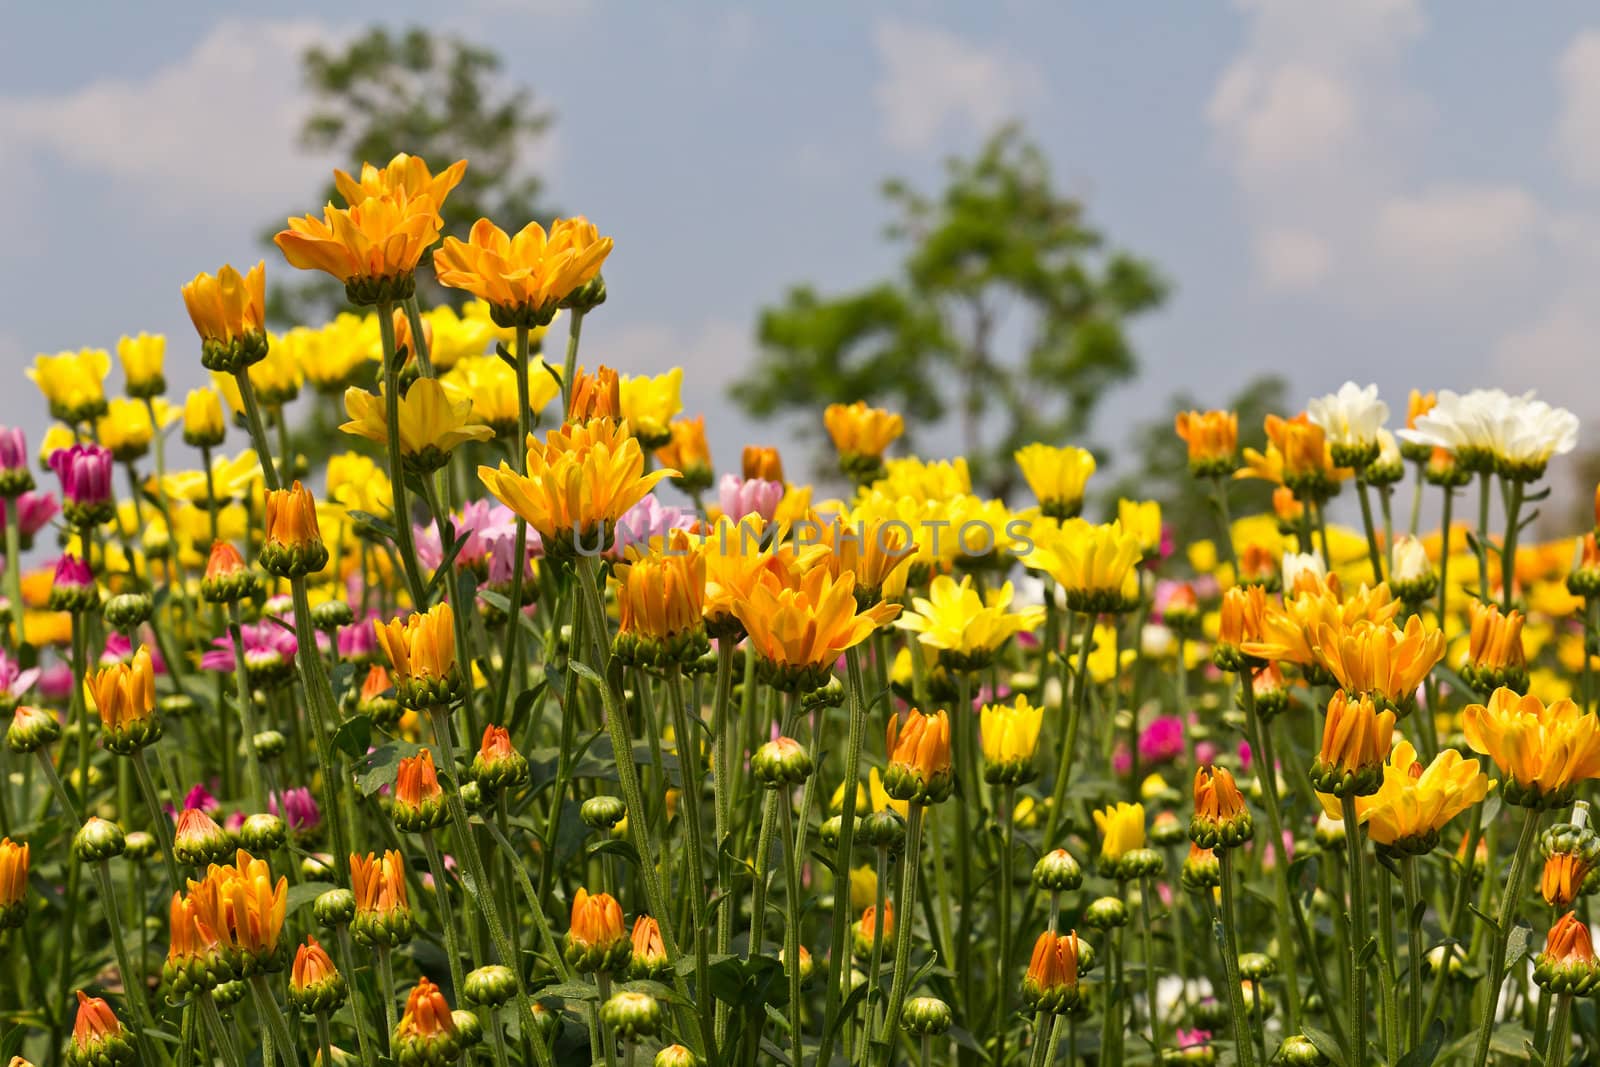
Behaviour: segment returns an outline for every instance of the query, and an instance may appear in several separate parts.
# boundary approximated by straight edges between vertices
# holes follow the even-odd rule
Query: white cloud
[[[1425,280],[1446,281],[1488,269],[1497,272],[1514,269],[1524,261],[1539,224],[1540,206],[1524,189],[1506,185],[1444,185],[1413,195],[1394,196],[1378,207],[1375,243],[1380,254],[1407,272],[1418,272]]]
[[[873,91],[889,143],[900,150],[917,151],[931,147],[941,135],[952,130],[983,130],[1012,117],[1043,88],[1044,79],[1036,67],[1000,48],[989,48],[939,27],[885,19],[875,25],[873,40],[884,69]]]
[[[1556,127],[1556,149],[1558,157],[1569,174],[1576,180],[1588,185],[1600,184],[1600,31],[1590,30],[1579,34],[1561,55],[1557,70],[1563,97],[1563,104]]]
[[[1273,66],[1246,60],[1233,64],[1222,76],[1208,107],[1208,118],[1223,131],[1236,154],[1233,165],[1249,178],[1258,179],[1298,166],[1322,164],[1337,157],[1348,147],[1356,130],[1356,104],[1351,87],[1334,75],[1310,65],[1295,63]]]
[[[241,217],[255,220],[303,202],[324,177],[328,163],[285,149],[296,142],[306,104],[299,83],[299,58],[306,46],[335,38],[334,32],[317,21],[255,22],[232,20],[219,23],[184,57],[139,79],[101,79],[59,94],[0,97],[0,140],[19,155],[49,158],[69,168],[102,176],[138,202],[140,214],[198,213],[236,223]]]
[[[1255,253],[1262,279],[1271,288],[1288,290],[1309,288],[1322,280],[1331,268],[1331,251],[1326,241],[1313,232],[1285,228],[1267,230],[1258,236],[1255,243]]]

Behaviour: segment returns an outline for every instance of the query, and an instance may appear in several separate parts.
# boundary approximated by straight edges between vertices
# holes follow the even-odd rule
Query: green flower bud
[[[1116,877],[1124,881],[1133,881],[1148,877],[1158,877],[1165,871],[1165,862],[1160,852],[1150,848],[1129,849],[1116,862]]]
[[[114,823],[97,817],[91,816],[74,836],[72,844],[74,855],[80,862],[89,863],[103,862],[123,854],[126,847],[126,837],[121,828]]]
[[[261,731],[254,735],[251,741],[258,757],[265,762],[272,762],[286,751],[287,739],[283,734],[275,730]]]
[[[1103,931],[1127,925],[1128,919],[1128,911],[1124,902],[1116,897],[1099,897],[1090,903],[1085,910],[1084,917],[1086,924],[1094,929]]]
[[[580,816],[583,822],[591,828],[599,830],[612,830],[626,815],[626,806],[621,798],[609,795],[599,795],[584,801],[580,808]]]
[[[268,813],[257,813],[248,816],[240,829],[240,842],[246,851],[259,854],[272,852],[283,847],[287,839],[287,828],[281,817]]]
[[[1082,885],[1083,875],[1081,868],[1075,859],[1064,849],[1056,849],[1039,858],[1033,870],[1032,880],[1035,887],[1041,891],[1052,892],[1074,891]]]
[[[901,1015],[901,1026],[912,1036],[935,1035],[945,1034],[953,1024],[952,1012],[948,1004],[939,998],[931,996],[920,996],[906,1000]]]
[[[115,629],[130,633],[150,618],[152,607],[151,597],[144,593],[124,593],[111,598],[104,604],[103,613],[106,623]]]
[[[820,839],[825,848],[833,849],[837,847],[843,820],[841,815],[835,815],[825,820],[820,824],[819,831]],[[856,834],[860,835],[860,825],[858,821]]]
[[[780,737],[761,745],[751,758],[751,766],[754,776],[768,788],[776,789],[786,785],[799,785],[809,777],[813,770],[813,764],[809,754],[794,738]]]
[[[131,861],[138,862],[144,862],[154,858],[157,854],[158,844],[154,837],[150,833],[142,831],[135,831],[126,834],[124,855]]]
[[[328,600],[312,608],[312,621],[315,628],[322,631],[331,633],[342,627],[351,625],[354,620],[354,612],[349,604],[341,600]]]
[[[1245,979],[1256,981],[1261,981],[1271,977],[1277,972],[1276,962],[1268,955],[1261,953],[1244,953],[1239,956],[1238,963],[1239,974]]]
[[[463,981],[463,995],[468,1003],[497,1007],[509,1002],[516,995],[516,982],[514,972],[502,965],[485,965],[467,974]]]
[[[655,1036],[660,1030],[663,1019],[663,1010],[655,997],[647,993],[627,990],[613,994],[600,1008],[601,1020],[612,1032],[626,1042]]]
[[[1280,1045],[1274,1058],[1274,1063],[1280,1063],[1288,1067],[1326,1067],[1331,1062],[1305,1035],[1295,1034],[1284,1038]]]
[[[864,844],[876,849],[881,848],[893,855],[902,851],[905,843],[906,822],[903,816],[890,808],[866,814],[858,823],[857,834]]]
[[[319,895],[313,903],[313,913],[319,924],[325,928],[335,928],[349,925],[356,914],[356,898],[350,890],[340,888],[329,890]]]
[[[1183,864],[1180,874],[1180,879],[1183,886],[1193,892],[1207,892],[1221,885],[1221,868],[1220,861],[1213,850],[1193,845]]]
[[[24,704],[16,709],[6,735],[7,745],[13,752],[30,753],[37,751],[59,739],[62,733],[61,723],[53,712]]]
[[[658,1051],[652,1062],[653,1067],[700,1067],[700,1062],[690,1049],[682,1045],[674,1044],[665,1047]]]
[[[452,1012],[452,1017],[458,1041],[463,1049],[475,1047],[483,1041],[483,1031],[481,1022],[476,1014],[465,1010],[458,1009]]]

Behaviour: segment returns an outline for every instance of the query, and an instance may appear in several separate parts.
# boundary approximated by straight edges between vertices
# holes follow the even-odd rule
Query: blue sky
[[[1155,260],[1177,286],[1170,304],[1137,329],[1144,378],[1108,398],[1095,440],[1108,446],[1179,387],[1215,402],[1256,372],[1283,372],[1305,397],[1351,378],[1376,381],[1397,409],[1411,386],[1536,388],[1586,417],[1600,416],[1589,370],[1600,329],[1600,206],[1600,12],[1574,0],[1510,7],[1487,0],[1271,0],[1155,5],[1002,2],[805,5],[468,0],[449,9],[398,0],[368,9],[307,3],[99,5],[91,23],[77,5],[13,7],[0,46],[0,191],[9,207],[8,240],[0,245],[0,358],[17,368],[39,351],[113,343],[121,332],[166,331],[175,389],[201,378],[177,287],[197,270],[267,257],[270,282],[290,269],[255,241],[266,221],[312,209],[328,163],[297,154],[291,141],[305,105],[296,81],[298,52],[379,19],[397,26],[419,21],[493,43],[557,119],[538,159],[556,207],[589,215],[618,242],[606,274],[613,299],[585,325],[584,358],[636,371],[686,365],[689,410],[706,412],[724,466],[744,440],[788,441],[784,427],[749,425],[722,397],[726,379],[752,356],[755,313],[796,281],[842,290],[884,275],[894,264],[877,183],[891,173],[930,186],[948,154],[970,152],[996,122],[1018,117],[1051,156],[1061,188],[1081,197],[1112,241]],[[19,374],[0,398],[0,420],[41,430],[42,406]]]

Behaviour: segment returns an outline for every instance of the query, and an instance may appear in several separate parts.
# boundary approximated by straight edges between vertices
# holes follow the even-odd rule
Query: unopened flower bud
[[[825,848],[831,849],[836,848],[838,843],[843,821],[842,816],[836,815],[824,820],[819,827],[819,837]],[[858,822],[857,835],[860,831]]]
[[[857,829],[858,839],[869,847],[885,849],[892,854],[898,854],[904,847],[906,825],[904,817],[892,809],[885,808],[868,814],[861,818]]]
[[[1102,931],[1124,926],[1128,923],[1128,909],[1123,901],[1115,897],[1105,896],[1092,901],[1085,909],[1084,920],[1091,928]]]
[[[1277,970],[1276,962],[1268,955],[1261,953],[1243,953],[1238,958],[1238,970],[1242,978],[1254,981],[1261,981],[1273,976]]]
[[[467,1049],[474,1047],[481,1043],[483,1036],[482,1025],[477,1015],[469,1011],[458,1009],[452,1012],[452,1018],[455,1030],[461,1047]]]
[[[57,740],[62,734],[61,724],[54,712],[23,704],[16,709],[6,735],[7,746],[13,751],[20,753],[32,753]]]
[[[905,1002],[901,1015],[901,1024],[908,1034],[919,1037],[926,1035],[938,1036],[945,1033],[951,1028],[953,1020],[951,1008],[945,1001],[933,996],[921,996],[911,998]]]
[[[173,856],[183,865],[202,868],[226,858],[233,849],[233,845],[225,831],[205,812],[197,808],[186,808],[179,815],[174,833]]]
[[[508,967],[501,965],[485,965],[467,974],[463,981],[463,995],[467,1003],[496,1007],[506,1003],[516,995],[515,975]]]
[[[1149,877],[1158,877],[1165,871],[1165,862],[1160,852],[1150,848],[1136,848],[1126,852],[1117,860],[1117,878],[1126,881],[1133,881]]]
[[[1188,840],[1187,828],[1172,811],[1162,811],[1154,819],[1149,831],[1149,839],[1151,844],[1164,848],[1169,848]]]
[[[1195,892],[1207,892],[1221,885],[1221,869],[1220,862],[1214,851],[1192,843],[1190,851],[1182,866],[1180,879],[1185,888]]]
[[[308,937],[296,950],[289,982],[289,1003],[304,1015],[322,1015],[331,1014],[344,1004],[347,994],[346,981],[326,951],[315,938]]]
[[[1303,1035],[1297,1034],[1285,1037],[1279,1047],[1273,1062],[1283,1064],[1287,1067],[1326,1067],[1331,1062],[1316,1046],[1313,1042]]]
[[[625,1042],[652,1037],[659,1032],[663,1018],[663,1012],[658,1000],[648,993],[635,991],[622,991],[615,994],[600,1007],[601,1022]]]
[[[277,730],[269,730],[257,733],[250,740],[258,758],[265,762],[272,762],[283,754],[287,747],[287,738]]]
[[[699,1060],[689,1048],[679,1044],[675,1044],[664,1047],[657,1052],[652,1062],[653,1067],[701,1067]]]
[[[342,600],[328,600],[312,608],[312,621],[315,628],[325,632],[332,633],[343,627],[351,625],[354,621],[354,612],[350,605]]]
[[[246,994],[247,990],[246,984],[241,980],[230,980],[216,985],[212,990],[211,994],[220,1009],[233,1006],[241,1002]]]
[[[89,863],[102,862],[123,854],[126,847],[126,838],[122,829],[114,823],[97,817],[91,816],[73,837],[73,854],[80,862]]]
[[[612,830],[626,815],[626,805],[621,798],[610,795],[600,795],[585,800],[580,808],[580,816],[583,822],[591,828],[599,830]]]
[[[153,835],[144,831],[136,831],[126,834],[124,854],[130,861],[139,862],[144,862],[155,857],[157,853],[158,845]]]
[[[1032,875],[1033,884],[1040,890],[1050,892],[1074,891],[1082,885],[1083,875],[1080,865],[1065,849],[1055,849],[1041,857],[1035,865]]]
[[[780,737],[761,745],[751,758],[751,768],[756,778],[769,788],[779,788],[785,785],[799,785],[812,774],[813,766],[809,753],[793,738]]]
[[[144,593],[123,593],[109,599],[104,605],[103,615],[107,625],[124,632],[132,632],[150,618],[152,603],[150,596]]]
[[[283,820],[279,816],[268,813],[256,813],[247,817],[239,831],[241,844],[245,850],[254,853],[269,853],[284,847],[287,837],[287,828]]]
[[[517,785],[529,776],[528,760],[512,746],[508,732],[505,728],[490,723],[485,729],[480,748],[474,757],[470,769],[471,776],[481,789],[491,794],[499,790]]]
[[[356,898],[350,890],[340,888],[329,890],[319,895],[313,903],[313,914],[322,927],[331,929],[349,925],[356,914]]]

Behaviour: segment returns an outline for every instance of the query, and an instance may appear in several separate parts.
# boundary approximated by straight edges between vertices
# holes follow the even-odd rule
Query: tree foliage
[[[865,399],[900,411],[913,423],[946,435],[954,427],[979,483],[1002,494],[1016,477],[1010,452],[1034,440],[1061,443],[1084,436],[1103,391],[1136,375],[1138,363],[1125,331],[1126,320],[1161,304],[1168,287],[1150,263],[1108,246],[1103,235],[1085,221],[1083,205],[1056,192],[1044,154],[1015,126],[1006,126],[991,137],[974,158],[950,160],[944,189],[930,196],[897,179],[883,188],[893,214],[887,237],[906,248],[898,275],[849,294],[823,295],[811,286],[797,286],[758,319],[762,354],[748,375],[731,386],[733,399],[757,416],[816,411],[821,405]]]
[[[494,51],[455,37],[439,36],[416,26],[399,32],[375,26],[341,48],[312,47],[302,56],[303,76],[315,102],[301,129],[301,148],[338,157],[353,174],[365,160],[380,165],[402,151],[423,157],[435,171],[465,157],[471,161],[464,178],[443,205],[444,233],[464,238],[478,217],[489,217],[511,230],[550,216],[539,207],[544,185],[529,166],[529,153],[550,125],[550,115],[536,107],[531,90],[501,84],[501,60]],[[345,308],[342,287],[320,278],[275,288],[271,312],[276,322],[315,321]],[[462,293],[437,286],[427,271],[418,276],[423,304],[461,303]],[[330,177],[321,202],[339,199]],[[273,221],[267,236],[282,228],[282,219]]]

